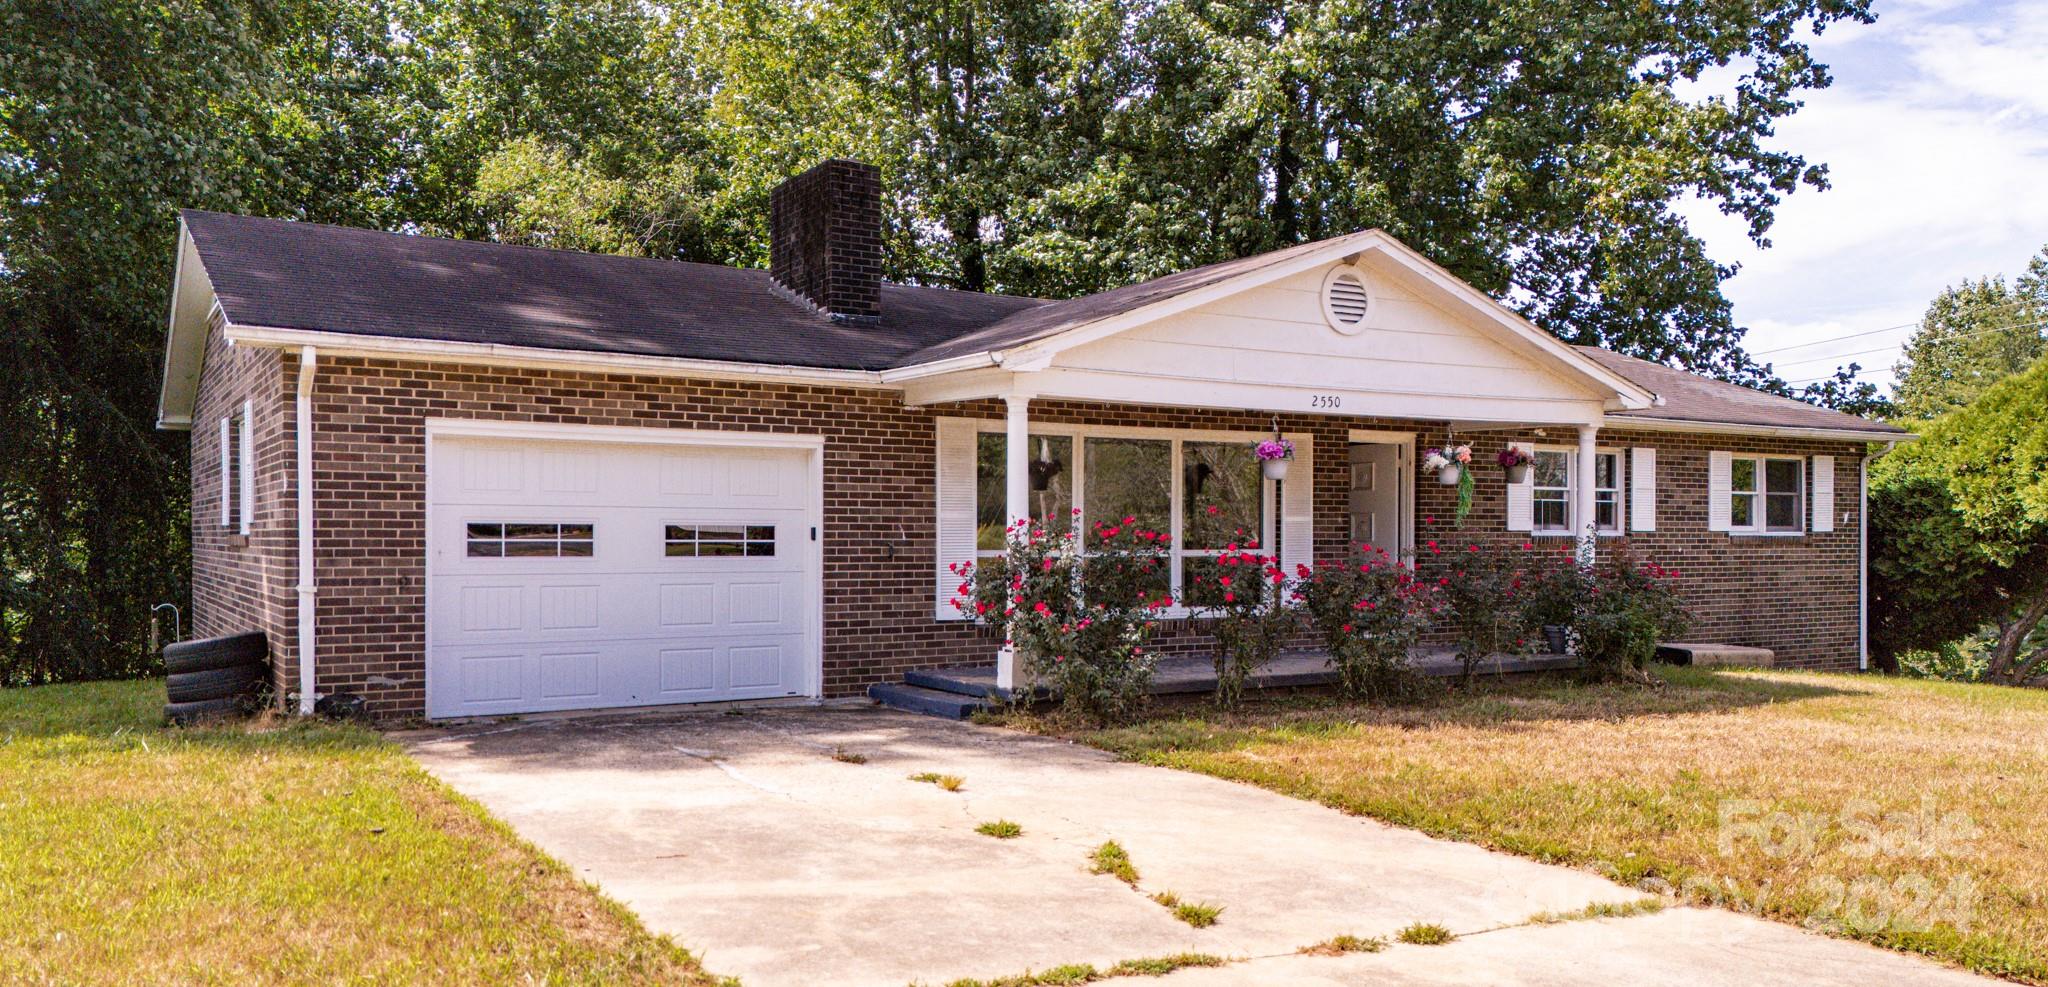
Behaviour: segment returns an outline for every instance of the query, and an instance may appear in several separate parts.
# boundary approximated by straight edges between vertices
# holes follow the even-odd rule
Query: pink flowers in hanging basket
[[[1255,447],[1254,451],[1257,459],[1263,462],[1290,459],[1295,451],[1292,441],[1282,438],[1262,440]]]

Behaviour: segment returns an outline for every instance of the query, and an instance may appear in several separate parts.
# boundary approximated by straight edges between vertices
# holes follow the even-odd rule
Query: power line
[[[1940,345],[1964,339],[1996,333],[2003,333],[2019,329],[2048,326],[2048,319],[2029,322],[2015,323],[1987,328],[1943,337],[1929,341],[1930,345]],[[1787,365],[1838,360],[1863,355],[1887,352],[1907,346],[1911,341],[1903,341],[1897,344],[1870,350],[1788,361],[1783,361]],[[1813,380],[1826,379],[1834,375],[1826,375]],[[1799,381],[1788,381],[1788,383],[1799,383]]]
[[[1821,345],[1826,343],[1835,342],[1920,326],[1924,324],[1925,319],[1907,323],[1799,343],[1750,353],[1752,357]],[[1995,312],[2027,307],[2037,304],[2033,299],[2021,299],[1992,306],[1970,309],[1974,312]]]

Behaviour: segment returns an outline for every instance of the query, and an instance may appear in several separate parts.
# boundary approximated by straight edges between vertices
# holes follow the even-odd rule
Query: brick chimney
[[[828,314],[835,321],[868,322],[879,321],[882,253],[879,170],[874,166],[846,159],[828,159],[777,186],[771,193],[771,275],[779,284]]]

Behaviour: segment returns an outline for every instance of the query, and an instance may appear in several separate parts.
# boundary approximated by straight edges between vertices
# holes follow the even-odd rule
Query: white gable
[[[1333,261],[1056,353],[1042,376],[1045,391],[1064,392],[1086,377],[1176,379],[1182,397],[1210,397],[1198,403],[1360,415],[1437,416],[1467,420],[1573,421],[1597,418],[1607,394],[1561,372],[1493,322],[1458,313],[1429,299],[1406,269],[1376,252],[1359,257],[1356,268]],[[1340,332],[1324,315],[1323,291],[1326,275],[1339,266],[1357,272],[1371,298],[1363,321]]]

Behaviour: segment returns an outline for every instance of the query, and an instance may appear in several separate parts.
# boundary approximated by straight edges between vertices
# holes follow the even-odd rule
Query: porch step
[[[980,699],[987,699],[996,689],[993,666],[981,667],[916,669],[904,672],[904,682],[911,686]]]
[[[1710,643],[1664,642],[1657,646],[1655,656],[1657,660],[1676,665],[1715,666],[1738,666],[1768,668],[1774,666],[1775,654],[1771,649]]]
[[[977,698],[950,691],[946,691],[902,683],[879,683],[869,687],[867,695],[882,705],[906,711],[952,719],[964,719],[976,712],[991,708],[991,704],[984,698]]]

